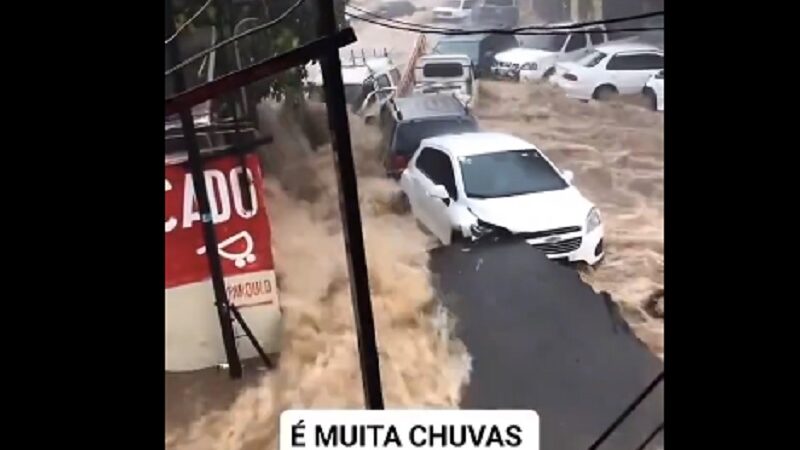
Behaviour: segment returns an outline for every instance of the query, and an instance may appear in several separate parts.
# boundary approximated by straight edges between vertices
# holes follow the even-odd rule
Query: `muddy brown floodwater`
[[[196,375],[167,374],[167,399],[166,446],[172,449],[276,449],[278,414],[286,408],[364,407],[359,365],[331,148],[324,146],[314,154],[306,137],[316,132],[265,108],[262,129],[271,130],[276,142],[261,155],[265,165],[267,205],[270,214],[280,297],[284,312],[283,346],[278,370],[233,383],[211,370]],[[462,343],[451,337],[449,316],[436,299],[427,265],[429,240],[410,217],[398,210],[397,184],[383,176],[383,170],[374,152],[377,142],[376,132],[352,120],[360,199],[385,401],[388,407],[458,407],[462,386],[469,381],[470,359]],[[202,392],[215,382],[226,385]]]
[[[664,159],[663,115],[636,105],[636,97],[610,103],[583,103],[568,99],[555,87],[544,83],[526,84],[507,82],[481,81],[479,103],[476,112],[484,129],[512,133],[538,145],[560,168],[574,171],[576,184],[583,194],[598,206],[604,221],[606,257],[596,268],[581,268],[582,276],[597,291],[607,291],[621,306],[624,314],[639,338],[663,359],[663,288],[664,284],[663,265],[663,163]]]

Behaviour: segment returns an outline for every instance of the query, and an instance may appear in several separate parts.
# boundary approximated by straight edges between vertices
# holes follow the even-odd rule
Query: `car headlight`
[[[597,208],[592,208],[589,213],[586,219],[586,231],[587,233],[591,232],[598,227],[602,223],[601,220],[600,214]]]
[[[480,220],[477,221],[470,226],[470,230],[471,236],[473,240],[478,239],[490,233],[493,228],[488,224]]]
[[[521,66],[522,70],[538,70],[538,66],[537,63],[526,63]]]

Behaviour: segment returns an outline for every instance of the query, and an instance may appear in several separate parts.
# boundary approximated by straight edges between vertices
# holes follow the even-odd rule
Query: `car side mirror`
[[[563,176],[568,183],[572,183],[572,182],[574,179],[574,173],[570,170],[566,170],[563,172]]]
[[[435,185],[432,189],[429,194],[432,197],[437,198],[443,200],[449,200],[450,196],[446,188],[442,185]]]

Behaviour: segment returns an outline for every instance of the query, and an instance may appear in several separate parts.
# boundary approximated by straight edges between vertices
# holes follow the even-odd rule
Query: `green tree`
[[[279,23],[269,28],[252,34],[238,41],[237,45],[229,45],[219,50],[215,77],[237,70],[240,61],[243,67],[285,52],[318,38],[318,8],[319,0],[305,0],[300,7]],[[213,0],[206,10],[189,25],[184,32],[190,32],[195,28],[215,26],[226,38],[234,32],[239,33],[275,19],[294,5],[297,0]],[[300,98],[302,93],[302,81],[305,76],[305,67],[298,67],[265,80],[260,80],[247,87],[248,104],[266,96],[279,100],[287,98]],[[192,16],[205,4],[207,0],[174,0],[176,26],[179,26]],[[346,23],[344,13],[345,0],[333,0],[340,28]]]

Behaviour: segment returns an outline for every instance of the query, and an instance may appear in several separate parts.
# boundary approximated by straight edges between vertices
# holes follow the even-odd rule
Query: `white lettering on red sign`
[[[225,277],[273,269],[271,250],[271,233],[264,203],[260,165],[256,156],[252,154],[245,157],[247,182],[244,188],[249,190],[250,205],[245,205],[244,196],[241,182],[242,168],[239,157],[230,156],[216,158],[207,162],[204,174],[209,201],[210,215],[207,220],[215,225],[219,253]],[[166,259],[165,282],[167,288],[204,280],[209,277],[207,259],[193,177],[184,165],[168,165],[165,169],[165,225]]]
[[[232,210],[241,218],[248,219],[255,215],[257,208],[246,208],[239,178],[242,171],[241,167],[236,167],[229,172],[230,185],[225,175],[221,170],[208,170],[204,173],[213,224],[226,223],[231,218]],[[190,228],[201,219],[197,205],[193,177],[188,172],[185,176],[181,217],[182,228]],[[165,233],[174,230],[178,222],[177,217],[167,217],[165,224]],[[254,183],[248,182],[250,199],[256,199],[257,195]],[[170,181],[165,178],[165,192],[169,192],[172,188]],[[249,180],[253,180],[253,174],[248,168],[246,173]]]

